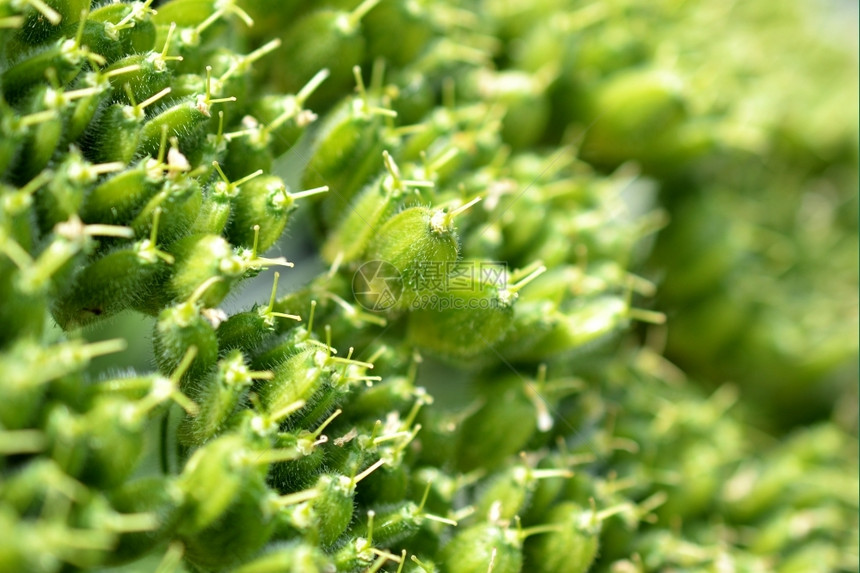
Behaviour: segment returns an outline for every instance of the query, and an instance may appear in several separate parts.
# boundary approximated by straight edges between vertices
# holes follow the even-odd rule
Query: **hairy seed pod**
[[[521,571],[523,559],[521,549],[521,542],[516,531],[485,523],[481,523],[461,530],[451,539],[441,552],[441,560],[445,565],[445,570],[463,573],[486,573],[489,569],[496,573],[516,573]]]
[[[436,270],[446,273],[458,257],[459,243],[453,227],[453,217],[457,212],[447,213],[441,210],[434,210],[424,207],[411,207],[391,217],[379,229],[367,250],[366,256],[368,260],[383,261],[393,266],[399,271],[404,289],[412,290],[426,289],[424,273]]]
[[[145,158],[132,167],[112,175],[99,183],[84,196],[80,211],[81,220],[87,223],[129,224],[137,213],[158,191],[163,179],[162,167],[157,160]]]
[[[303,53],[304,57],[295,60],[294,65],[287,67],[279,67],[275,73],[276,82],[282,92],[295,93],[320,69],[327,68],[330,72],[330,79],[312,96],[312,101],[320,102],[323,107],[329,107],[336,98],[350,88],[353,67],[362,63],[365,43],[360,31],[360,23],[365,14],[376,6],[380,0],[365,0],[350,12],[322,9],[310,12],[301,17],[281,35],[284,53]]]
[[[150,238],[136,243],[131,247],[114,250],[100,257],[77,272],[69,286],[56,300],[52,315],[63,328],[85,325],[90,322],[108,317],[140,303],[147,297],[153,286],[161,282],[168,272],[168,265],[173,264],[173,257],[162,251],[157,247],[158,219],[160,212],[156,211],[156,221],[153,225]]]
[[[235,569],[235,573],[324,573],[334,569],[334,564],[329,556],[313,545],[304,541],[295,540],[274,546],[267,550],[261,555]]]
[[[430,292],[419,292],[409,303],[412,309],[409,315],[408,335],[413,343],[446,359],[457,361],[475,357],[502,339],[512,324],[514,315],[513,306],[519,290],[547,269],[540,266],[514,284],[508,285],[506,272],[498,272],[498,264],[493,267],[477,262],[467,262],[455,267],[446,278],[446,287],[444,291]]]
[[[280,177],[270,175],[255,178],[244,185],[233,202],[232,211],[233,215],[226,230],[226,235],[231,242],[238,246],[250,247],[256,244],[256,248],[262,252],[266,251],[279,239],[287,225],[290,212],[296,208],[294,200],[328,191],[327,186],[291,194]]]
[[[128,481],[109,493],[111,505],[118,512],[129,514],[144,514],[154,516],[156,522],[154,527],[146,531],[128,532],[121,534],[116,546],[107,559],[107,563],[120,564],[133,561],[148,553],[171,537],[179,516],[178,510],[182,502],[182,493],[176,486],[174,476],[149,476]]]
[[[217,337],[211,323],[201,315],[199,300],[210,286],[218,281],[213,278],[203,283],[186,301],[165,309],[159,313],[154,329],[153,340],[153,350],[160,371],[166,374],[175,371],[185,358],[189,348],[196,348],[194,356],[183,376],[184,382],[183,388],[188,388],[191,382],[198,380],[205,376],[216,363],[218,356]]]
[[[558,505],[548,513],[546,524],[560,526],[557,530],[548,532],[528,540],[526,546],[529,568],[542,573],[585,573],[589,570],[597,555],[602,521],[595,510],[586,510],[572,502],[565,502]]]
[[[225,429],[230,418],[246,400],[247,393],[255,380],[272,378],[269,372],[253,372],[248,369],[240,352],[234,351],[218,362],[217,369],[200,383],[201,388],[196,396],[199,409],[194,416],[186,417],[178,429],[180,440],[185,444],[198,446],[214,438]]]
[[[386,150],[382,157],[389,174],[375,180],[358,195],[337,226],[330,231],[322,248],[322,256],[329,264],[338,259],[341,263],[348,263],[363,257],[365,250],[382,225],[387,221],[400,205],[409,203],[410,187],[416,188],[433,187],[430,182],[403,180],[398,167]]]
[[[232,315],[218,326],[217,332],[220,354],[224,355],[233,350],[239,350],[248,357],[266,345],[265,341],[272,340],[276,334],[275,319],[301,320],[300,316],[287,314],[274,311],[278,282],[280,274],[276,272],[274,276],[274,280],[270,300],[268,306],[259,308],[255,305],[250,311],[242,312]]]
[[[396,115],[372,102],[365,89],[358,67],[354,71],[359,91],[358,96],[346,100],[330,112],[314,134],[310,159],[303,173],[302,184],[304,188],[315,188],[327,184],[334,192],[318,205],[316,209],[320,226],[327,229],[340,219],[354,196],[380,168],[378,158],[384,147],[382,117]]]

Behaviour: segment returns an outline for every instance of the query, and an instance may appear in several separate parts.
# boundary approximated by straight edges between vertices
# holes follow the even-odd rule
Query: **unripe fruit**
[[[153,338],[153,347],[157,364],[161,372],[166,374],[174,371],[187,356],[188,349],[195,348],[190,366],[184,376],[187,386],[190,381],[198,380],[207,374],[215,364],[218,357],[217,337],[211,323],[202,316],[199,300],[209,286],[217,281],[211,279],[202,284],[187,301],[165,309],[159,313],[155,326]]]
[[[520,573],[523,560],[521,549],[521,542],[516,531],[486,523],[481,523],[459,531],[443,549],[440,557],[446,571],[462,573],[485,573],[489,571],[496,573]]]
[[[412,305],[419,307],[409,313],[408,337],[418,346],[453,361],[460,361],[477,356],[502,339],[512,324],[514,315],[513,306],[519,290],[546,269],[542,266],[512,285],[500,284],[501,278],[480,276],[476,271],[481,268],[479,262],[461,264],[450,273],[456,277],[448,279],[448,291],[429,294],[419,293]]]
[[[149,239],[139,241],[129,248],[119,249],[108,253],[84,267],[74,277],[69,287],[58,298],[53,309],[53,316],[62,327],[78,326],[113,315],[144,301],[153,287],[165,277],[173,260],[172,256],[160,250],[157,245],[158,221],[160,211],[156,209],[155,218]]]
[[[363,16],[377,5],[380,0],[365,0],[351,12],[323,9],[313,11],[301,17],[285,31],[282,37],[284,52],[290,54],[302,53],[302,57],[293,60],[293,65],[276,69],[276,80],[281,90],[293,94],[320,69],[327,67],[332,75],[311,99],[321,102],[326,107],[331,104],[334,98],[348,90],[352,81],[352,68],[362,63],[365,43],[360,31],[360,23]]]
[[[593,510],[585,510],[573,502],[566,502],[556,506],[547,517],[547,524],[558,524],[559,528],[528,540],[526,544],[529,565],[534,571],[542,573],[586,573],[590,568],[597,554],[598,549],[601,520]]]
[[[287,225],[290,213],[296,208],[295,200],[328,191],[328,185],[306,191],[291,193],[281,178],[269,175],[255,178],[245,183],[232,203],[232,216],[226,230],[226,235],[230,242],[241,247],[251,247],[258,241],[256,248],[261,252],[265,252],[279,239]]]
[[[441,210],[434,210],[424,207],[411,207],[391,217],[379,228],[368,248],[365,256],[367,260],[387,262],[399,271],[403,287],[410,290],[422,289],[424,279],[422,275],[431,268],[442,269],[443,274],[457,260],[459,247],[458,240],[453,228],[453,218],[456,212],[447,213]]]

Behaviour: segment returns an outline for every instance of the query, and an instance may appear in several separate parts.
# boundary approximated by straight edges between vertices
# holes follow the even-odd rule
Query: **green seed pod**
[[[361,537],[359,537],[344,544],[333,556],[334,565],[337,571],[347,571],[351,572],[366,571],[373,571],[374,560],[383,560],[387,557],[376,557],[379,550],[373,547],[372,541]]]
[[[10,108],[3,98],[0,98],[0,137],[0,172],[6,173],[18,163],[24,140],[28,137],[31,127],[47,121],[53,121],[57,111],[51,110],[42,111],[32,114],[20,115]]]
[[[270,492],[262,479],[255,475],[243,480],[241,489],[231,505],[227,507],[222,516],[211,525],[191,535],[186,535],[181,538],[185,546],[185,558],[191,563],[205,570],[214,570],[224,567],[232,568],[246,561],[259,551],[268,541],[274,530],[274,521],[264,501]],[[238,530],[236,524],[243,524]]]
[[[279,432],[275,439],[275,447],[279,449],[294,450],[301,456],[293,460],[289,460],[282,463],[273,464],[269,477],[269,483],[277,490],[283,492],[293,492],[311,487],[322,472],[323,465],[326,460],[326,455],[322,445],[328,442],[328,438],[322,434],[325,428],[343,412],[338,409],[313,432],[304,429],[293,432]]]
[[[116,3],[101,6],[91,11],[87,19],[88,23],[96,22],[103,23],[105,36],[108,42],[118,44],[110,47],[117,51],[120,56],[129,53],[143,53],[153,49],[156,39],[156,29],[150,17],[155,11],[150,8],[151,0],[145,2],[128,4]],[[104,48],[85,41],[83,43],[110,61],[115,60]]]
[[[46,0],[42,2],[28,2],[15,7],[19,9],[24,9],[28,6],[34,9],[27,11],[25,21],[18,31],[18,38],[24,42],[34,45],[41,44],[56,38],[60,33],[63,26],[79,22],[82,17],[86,17],[90,4],[89,0]]]
[[[207,65],[211,54],[212,40],[231,33],[232,24],[228,17],[235,17],[242,20],[247,27],[253,26],[253,21],[234,1],[220,2],[213,0],[174,0],[160,7],[153,19],[156,23],[160,38],[168,27],[175,25],[179,27],[177,41],[177,50],[183,60],[179,69],[185,73],[197,71]]]
[[[252,116],[264,125],[268,149],[273,158],[279,157],[294,145],[305,132],[307,127],[316,120],[317,115],[305,108],[306,101],[321,83],[328,77],[329,73],[327,69],[323,69],[316,74],[301,90],[294,95],[270,95],[259,98],[253,102],[251,110]]]
[[[339,221],[354,196],[379,169],[378,158],[384,147],[383,131],[381,117],[397,115],[389,110],[381,108],[371,102],[361,77],[360,70],[356,67],[354,72],[359,92],[358,96],[346,100],[336,109],[330,112],[314,134],[311,155],[302,177],[302,187],[313,188],[327,185],[336,192],[317,205],[318,223],[325,229]]]
[[[208,62],[212,67],[217,79],[215,81],[219,93],[229,93],[237,98],[237,105],[229,108],[228,120],[232,124],[234,119],[241,117],[240,113],[247,111],[251,100],[256,98],[257,94],[253,93],[252,74],[253,67],[256,62],[279,47],[281,41],[274,39],[247,54],[237,54],[228,49],[218,49],[208,57]]]
[[[326,359],[325,352],[313,347],[294,354],[273,368],[274,379],[262,385],[258,392],[262,404],[269,413],[276,417],[276,413],[299,402],[305,403],[316,393],[322,383],[321,378],[325,375],[320,366]]]
[[[114,487],[124,482],[135,469],[142,456],[144,435],[142,431],[144,419],[147,411],[134,403],[119,399],[103,399],[97,401],[87,413],[80,417],[73,435],[74,442],[68,443],[63,440],[55,444],[53,451],[54,459],[63,466],[69,450],[76,450],[75,456],[83,457],[82,467],[74,472],[86,483],[105,488]]]
[[[459,360],[475,357],[503,338],[513,322],[513,304],[520,289],[546,269],[541,266],[512,285],[500,284],[501,280],[507,281],[506,273],[498,274],[498,263],[492,263],[495,276],[490,277],[480,262],[462,263],[450,273],[446,280],[447,292],[426,293],[421,291],[410,303],[412,310],[409,315],[408,335],[411,341],[418,346],[448,359]]]
[[[114,102],[133,105],[133,101],[144,101],[153,95],[160,92],[170,86],[171,72],[167,64],[178,59],[167,55],[170,47],[170,43],[173,33],[171,27],[161,52],[152,51],[128,55],[114,62],[102,70],[101,74],[108,79],[112,88],[112,98]],[[129,98],[128,93],[125,89],[125,85],[129,85],[133,100]]]
[[[200,410],[192,417],[185,417],[178,431],[180,440],[187,445],[201,445],[215,437],[227,427],[227,422],[246,399],[247,393],[255,380],[268,380],[272,378],[271,372],[253,372],[248,369],[240,352],[234,351],[218,362],[217,370],[201,383],[197,398]]]
[[[136,214],[158,191],[163,179],[163,167],[158,161],[145,157],[134,166],[113,175],[97,185],[85,195],[80,210],[81,219],[87,223],[129,224]]]
[[[528,508],[533,494],[539,480],[562,477],[571,477],[572,473],[566,470],[544,470],[534,469],[524,465],[516,465],[505,469],[491,479],[479,492],[477,504],[477,513],[479,517],[510,520],[519,515]]]
[[[235,573],[325,573],[334,569],[334,564],[329,556],[313,545],[303,541],[291,541],[285,544],[279,544],[268,549],[261,555],[235,569]]]
[[[62,164],[58,165],[54,176],[48,184],[37,191],[35,195],[35,204],[38,221],[43,233],[47,233],[58,224],[66,221],[75,216],[81,207],[86,190],[95,182],[99,175],[122,169],[122,165],[114,163],[93,165],[84,160],[76,150],[72,150],[67,156]]]
[[[231,97],[213,99],[210,92],[211,84],[208,67],[205,88],[205,94],[194,97],[188,97],[181,101],[168,107],[147,121],[144,125],[140,135],[140,142],[138,146],[138,152],[142,154],[155,154],[163,138],[163,131],[165,127],[170,138],[177,137],[179,142],[173,146],[193,150],[198,148],[203,138],[203,129],[211,116],[210,111],[212,104],[232,101],[236,99]]]
[[[373,512],[369,512],[368,519],[364,536],[377,542],[384,546],[391,547],[416,534],[426,525],[430,522],[440,523],[456,527],[457,521],[427,513],[424,509],[424,503],[429,492],[429,483],[422,504],[416,504],[410,501],[397,503],[380,508]],[[429,531],[421,534],[429,534]]]
[[[383,58],[393,66],[398,68],[405,67],[417,60],[434,35],[434,17],[440,12],[447,12],[451,8],[447,5],[430,6],[427,2],[415,2],[406,4],[383,2],[371,11],[362,19],[368,51],[375,58]],[[399,34],[391,35],[390,30],[397,30]]]
[[[185,558],[197,567],[212,570],[225,566],[232,568],[247,560],[265,544],[273,533],[275,525],[271,491],[265,486],[265,476],[268,465],[295,453],[258,448],[241,435],[229,433],[209,442],[197,450],[190,458],[177,482],[185,497],[177,533],[186,548]],[[241,532],[237,532],[236,526],[242,524]]]
[[[137,242],[132,247],[117,249],[100,257],[77,272],[68,287],[56,300],[52,312],[54,317],[63,328],[80,326],[118,313],[143,301],[154,285],[159,283],[168,273],[166,266],[173,263],[173,257],[158,249],[157,236],[159,211],[157,210],[149,239]]]
[[[585,301],[568,311],[552,312],[540,307],[528,309],[514,320],[514,325],[502,347],[504,355],[516,360],[542,360],[561,353],[586,349],[601,342],[610,340],[612,336],[626,327],[630,319],[637,319],[648,323],[659,324],[665,321],[665,315],[651,311],[630,308],[627,298],[612,296],[602,296]],[[528,343],[521,339],[522,332],[533,329]]]
[[[370,184],[358,195],[338,225],[328,233],[321,251],[323,258],[326,262],[333,263],[336,259],[346,264],[362,257],[365,250],[373,237],[377,234],[384,223],[405,200],[408,193],[407,187],[433,187],[430,182],[403,180],[398,167],[387,151],[383,151],[383,159],[389,173]],[[388,262],[386,259],[378,259]]]
[[[15,473],[10,475],[4,484],[3,492],[0,496],[5,506],[13,509],[22,515],[36,511],[43,505],[48,497],[59,492],[70,498],[85,497],[88,493],[86,487],[81,483],[65,474],[58,464],[49,458],[42,458],[32,460]]]
[[[527,564],[530,570],[543,573],[587,573],[597,555],[602,518],[594,509],[588,511],[571,502],[564,502],[551,510],[547,518],[547,525],[558,525],[559,528],[529,540],[526,542]]]
[[[542,458],[537,467],[538,471],[545,471],[554,472],[554,475],[539,480],[535,487],[526,513],[522,515],[524,523],[529,524],[544,523],[546,515],[552,508],[564,490],[568,481],[575,478],[575,474],[567,468],[574,464],[592,458],[588,457],[579,458],[569,455],[565,450],[560,453],[554,453]]]
[[[52,171],[46,170],[17,189],[0,183],[0,236],[5,240],[12,241],[27,252],[33,252],[35,238],[34,234],[33,213],[34,193],[51,181],[54,175]],[[4,253],[7,247],[3,247]]]
[[[86,148],[88,143],[82,140],[88,128],[95,123],[104,106],[110,99],[112,92],[112,88],[107,75],[100,72],[85,72],[75,82],[76,89],[71,92],[65,92],[66,98],[71,93],[77,96],[69,105],[64,106],[63,113],[65,124],[65,128],[60,148],[62,149],[72,144],[76,144],[81,147]],[[125,71],[120,70],[120,74]]]
[[[186,371],[195,353],[190,350],[183,361],[170,378],[155,376],[151,378],[149,392],[140,400],[130,401],[118,396],[107,395],[96,398],[89,410],[79,416],[63,416],[53,424],[52,439],[52,457],[60,464],[70,468],[86,482],[101,488],[112,488],[122,483],[131,475],[142,456],[145,436],[143,429],[154,411],[169,399],[176,401],[190,414],[196,413],[196,405],[179,391],[179,380]]]
[[[310,502],[316,516],[315,533],[320,544],[325,547],[331,546],[346,532],[353,518],[355,489],[358,483],[383,464],[383,460],[379,460],[357,475],[351,478],[340,475],[323,474],[319,479],[316,486],[319,495]]]
[[[111,504],[116,511],[129,514],[145,514],[155,517],[155,527],[147,531],[123,533],[119,538],[117,545],[105,561],[110,564],[120,564],[133,561],[147,554],[170,538],[178,518],[178,510],[182,501],[182,494],[175,484],[175,478],[167,476],[154,476],[141,478],[126,482],[109,493]]]
[[[308,400],[306,405],[288,420],[288,427],[297,428],[312,427],[324,420],[329,414],[344,403],[351,393],[354,385],[361,382],[371,383],[380,379],[376,376],[367,376],[366,369],[374,368],[372,364],[351,359],[352,347],[350,353],[346,358],[328,356],[325,361],[324,366],[330,374],[324,378],[318,391]],[[337,367],[338,363],[344,366]]]
[[[201,304],[205,307],[211,308],[217,306],[229,292],[232,285],[242,278],[247,268],[242,258],[235,254],[230,244],[222,237],[215,235],[193,235],[177,241],[170,248],[176,259],[175,271],[169,282],[170,289],[175,299],[182,300],[192,295],[203,283],[209,283],[210,288],[202,295]]]
[[[194,27],[208,19],[215,13],[219,12],[219,3],[214,0],[171,0],[162,4],[158,9],[155,19],[156,23],[160,25],[167,25],[173,23],[181,27]]]
[[[521,571],[523,559],[521,549],[522,543],[517,532],[495,525],[482,523],[459,531],[443,549],[441,553],[441,560],[447,571],[456,571],[460,573],[486,573],[489,569],[495,573],[517,573]]]
[[[283,180],[275,176],[269,175],[255,178],[245,184],[233,202],[232,209],[233,215],[226,230],[226,235],[231,242],[238,246],[250,247],[254,245],[261,252],[268,250],[281,236],[288,222],[289,213],[296,208],[295,200],[329,191],[327,186],[291,194]]]
[[[511,378],[494,385],[490,391],[492,398],[486,400],[480,408],[461,423],[458,433],[457,448],[457,464],[465,472],[481,466],[490,469],[496,467],[509,457],[518,453],[524,448],[537,429],[537,414],[534,403],[528,396],[522,380],[518,378]],[[500,423],[504,419],[515,419],[520,422],[515,425]]]
[[[105,162],[117,161],[128,164],[137,154],[143,124],[146,118],[144,111],[146,107],[151,105],[170,93],[171,88],[167,87],[139,104],[126,105],[118,103],[112,105],[105,109],[99,119],[99,123],[91,128],[91,133],[86,135],[96,143],[89,148],[91,160]],[[134,97],[130,87],[126,85],[128,99],[134,102]]]
[[[366,258],[370,260],[384,261],[394,266],[401,275],[403,287],[410,290],[426,289],[424,273],[430,269],[441,269],[444,274],[458,258],[459,244],[453,226],[453,217],[475,203],[477,199],[449,213],[424,207],[408,208],[387,220],[378,231],[367,249]]]
[[[276,332],[275,326],[276,318],[295,320],[300,321],[300,316],[276,312],[273,309],[275,304],[277,287],[280,274],[275,272],[274,279],[269,305],[265,307],[254,307],[250,311],[238,313],[231,316],[219,325],[216,332],[221,356],[233,350],[239,350],[247,356],[258,350],[261,346],[265,346],[264,341],[272,339]]]
[[[24,338],[0,355],[0,373],[4,378],[4,399],[0,404],[0,423],[5,429],[12,430],[35,427],[36,419],[40,412],[46,385],[50,382],[84,369],[94,357],[124,351],[127,345],[121,340],[109,340],[91,344],[85,344],[81,341],[73,341],[43,347],[31,339]]]
[[[35,86],[43,85],[47,74],[52,69],[59,85],[67,85],[79,74],[86,60],[103,61],[100,57],[91,54],[87,48],[81,46],[80,39],[67,39],[63,38],[44,49],[28,55],[9,66],[0,75],[0,85],[3,95],[11,102],[16,102],[20,100]]]
[[[581,156],[587,160],[602,166],[614,167],[627,160],[635,159],[647,165],[671,162],[679,146],[678,129],[688,118],[679,77],[657,70],[635,69],[614,75],[600,89],[594,97],[593,117],[598,118],[586,133],[581,148]]]
[[[198,305],[200,299],[208,288],[218,280],[214,278],[202,283],[187,301],[165,309],[159,315],[154,328],[153,345],[156,361],[161,372],[166,374],[174,371],[183,361],[192,347],[196,349],[191,363],[183,377],[186,382],[198,380],[205,376],[216,363],[218,356],[217,337],[211,323],[201,315],[201,311]]]
[[[289,54],[302,53],[303,57],[295,59],[292,66],[281,66],[274,70],[277,85],[282,92],[294,93],[320,69],[328,68],[331,74],[329,80],[313,95],[313,100],[321,103],[323,107],[328,107],[342,94],[348,91],[353,78],[352,73],[353,67],[362,63],[364,56],[364,40],[360,32],[360,23],[365,14],[375,7],[379,0],[365,0],[351,12],[326,9],[317,10],[304,15],[282,33],[283,51]]]
[[[203,192],[197,178],[188,177],[184,173],[189,167],[186,158],[173,146],[168,153],[168,160],[166,166],[150,166],[146,167],[149,172],[164,168],[169,174],[160,190],[137,212],[130,225],[138,236],[150,234],[154,210],[161,209],[160,226],[160,235],[164,243],[170,245],[179,239],[188,235],[195,221],[199,217],[203,199]],[[171,247],[172,254],[178,255]]]
[[[63,134],[63,123],[61,115],[57,109],[63,106],[62,93],[48,87],[41,87],[33,91],[27,109],[32,116],[44,111],[51,111],[43,119],[31,127],[21,141],[22,147],[19,158],[19,162],[15,169],[18,181],[28,181],[46,168],[59,144]]]
[[[181,520],[176,529],[181,533],[191,533],[201,531],[221,518],[236,498],[247,481],[253,481],[253,474],[259,473],[259,467],[242,465],[240,455],[247,447],[241,436],[234,434],[227,434],[207,443],[191,455],[176,483],[184,498],[182,506]]]

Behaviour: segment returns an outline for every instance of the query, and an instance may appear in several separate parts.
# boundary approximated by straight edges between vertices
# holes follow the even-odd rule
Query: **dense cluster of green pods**
[[[799,2],[500,0],[170,0],[166,1],[0,0],[0,572],[134,571],[552,573],[676,571],[858,571],[857,348],[857,86],[843,80],[857,69],[856,55],[841,44],[845,28]],[[275,283],[256,305],[235,295],[253,277]],[[119,337],[99,336],[98,326],[143,317]],[[146,346],[150,369],[111,358]],[[294,272],[310,278],[298,287],[278,288]]]

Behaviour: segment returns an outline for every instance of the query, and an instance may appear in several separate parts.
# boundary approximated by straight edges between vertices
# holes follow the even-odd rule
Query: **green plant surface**
[[[0,572],[436,572],[857,571],[860,472],[857,453],[858,117],[856,24],[809,3],[687,1],[331,0],[312,2],[254,0],[0,0]]]

